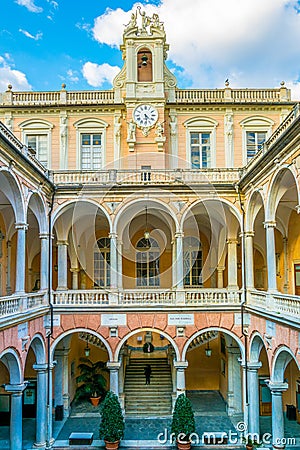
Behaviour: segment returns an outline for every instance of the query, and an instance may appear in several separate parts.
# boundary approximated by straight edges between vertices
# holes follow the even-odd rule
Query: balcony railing
[[[228,87],[224,89],[210,89],[206,90],[196,89],[181,89],[176,90],[176,103],[217,103],[221,102],[248,103],[275,103],[283,101],[290,101],[291,97],[290,90],[284,87],[276,89],[232,89]]]
[[[38,292],[36,293],[26,293],[22,295],[13,294],[13,295],[5,297],[0,297],[0,326],[4,324],[7,320],[10,323],[19,321],[26,315],[34,314],[38,313],[43,310],[48,306],[47,298],[44,292]]]
[[[156,185],[165,184],[169,185],[194,184],[236,184],[239,180],[241,171],[238,169],[229,169],[214,168],[210,169],[203,169],[199,170],[191,169],[165,169],[167,170],[151,169],[146,171],[140,170],[133,170],[116,169],[93,171],[82,171],[78,170],[74,171],[58,171],[52,172],[52,176],[53,182],[57,185],[140,185]]]
[[[108,292],[100,290],[77,290],[53,291],[53,300],[54,306],[59,308],[70,307],[79,307],[83,306],[86,308],[90,307],[94,309],[97,306],[103,307],[108,306],[123,306],[121,307],[133,306],[146,307],[150,305],[155,306],[194,306],[205,308],[215,308],[238,307],[241,301],[241,295],[240,291],[230,291],[226,289],[212,289],[184,290],[178,291],[151,289],[124,290],[119,292]]]
[[[271,293],[263,291],[258,291],[254,290],[250,292],[250,297],[248,301],[248,305],[264,312],[272,314],[279,318],[285,318],[297,322],[299,325],[300,313],[300,297],[298,296],[291,295],[279,293]]]

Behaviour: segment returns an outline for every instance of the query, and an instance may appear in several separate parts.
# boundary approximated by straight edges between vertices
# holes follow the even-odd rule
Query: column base
[[[33,444],[33,448],[46,448],[46,442],[42,443],[35,443]]]

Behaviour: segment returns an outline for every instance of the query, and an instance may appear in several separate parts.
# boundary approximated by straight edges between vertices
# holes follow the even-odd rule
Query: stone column
[[[283,444],[284,432],[284,420],[282,400],[282,393],[288,389],[288,384],[284,382],[275,382],[269,381],[268,386],[271,391],[272,397],[272,437],[273,443],[272,441],[273,448],[278,449],[284,448],[286,446]]]
[[[254,271],[253,250],[253,244],[254,232],[252,231],[246,231],[244,237],[245,235],[245,250],[246,278],[246,284],[247,288],[254,288]]]
[[[69,417],[70,411],[70,405],[69,382],[69,361],[68,357],[70,349],[66,348],[67,349],[57,349],[55,352],[55,356],[57,363],[55,370],[55,405],[63,405],[64,417]]]
[[[119,394],[119,371],[121,364],[120,362],[107,362],[106,366],[110,373],[110,390],[118,396]]]
[[[176,386],[177,396],[178,396],[183,393],[185,393],[186,388],[185,385],[185,370],[188,366],[188,362],[186,361],[174,361],[174,367],[176,370]]]
[[[78,281],[78,277],[80,270],[78,267],[73,267],[75,268],[71,268],[70,271],[72,274],[72,289],[74,290],[78,290],[78,285],[79,287]]]
[[[17,231],[17,242],[16,265],[16,274],[15,293],[21,293],[25,292],[25,278],[26,256],[26,232],[28,225],[24,223],[16,223],[15,227]]]
[[[183,255],[183,236],[184,236],[183,232],[179,232],[175,233],[175,249],[176,249],[175,253],[176,257],[175,256],[176,275],[175,286],[181,290],[184,286],[184,280]]]
[[[66,241],[59,241],[61,240],[57,241],[58,251],[58,285],[57,290],[67,290],[67,252],[68,242]]]
[[[7,269],[6,276],[7,274],[6,281],[6,293],[7,295],[11,295],[12,291],[11,284],[11,242],[9,239],[7,242]]]
[[[118,289],[122,289],[123,287],[123,267],[122,260],[123,248],[123,244],[122,240],[118,239],[117,242],[117,265],[118,269],[117,276],[117,285]]]
[[[242,393],[241,372],[239,360],[240,356],[240,351],[239,347],[226,347],[227,353],[227,368],[228,380],[227,403],[227,411],[229,416],[242,413]]]
[[[80,285],[80,289],[84,290],[85,288],[86,290],[86,274],[85,269],[81,269],[80,272],[81,277],[80,278],[81,282]]]
[[[248,362],[247,366],[248,372],[248,387],[249,409],[249,416],[248,429],[249,433],[255,433],[259,437],[260,430],[259,417],[259,388],[258,369],[263,365],[259,360],[254,362]]]
[[[5,391],[11,394],[11,403],[10,426],[10,450],[22,450],[22,393],[26,387],[26,383],[21,384],[9,384],[5,385]]]
[[[40,289],[45,291],[48,287],[48,267],[49,245],[49,234],[44,233],[39,235],[41,244],[41,248],[40,267]]]
[[[268,290],[272,292],[277,291],[276,268],[275,244],[275,234],[274,230],[276,227],[276,222],[271,221],[267,221],[263,223],[266,230],[266,240],[267,260],[268,282]]]
[[[115,233],[111,233],[109,234],[110,240],[110,286],[113,290],[117,288],[118,273],[117,260],[118,262],[117,253],[117,234]]]
[[[217,286],[219,289],[224,287],[223,275],[224,269],[225,271],[225,266],[217,266]]]
[[[37,371],[37,398],[36,421],[36,441],[34,447],[40,448],[44,448],[46,445],[47,416],[46,404],[47,402],[47,364],[34,364],[33,369]]]
[[[237,246],[238,240],[236,239],[228,239],[227,242],[228,253],[227,257],[228,265],[228,288],[234,289],[238,289],[237,274]]]
[[[288,277],[288,239],[289,238],[285,237],[283,239],[283,253],[284,279],[284,284],[283,289],[284,293],[288,293],[289,282]]]

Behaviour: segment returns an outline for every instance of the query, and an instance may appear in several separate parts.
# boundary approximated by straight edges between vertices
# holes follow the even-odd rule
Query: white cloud
[[[26,74],[18,70],[12,68],[8,62],[6,58],[0,55],[0,92],[4,92],[7,88],[8,84],[10,84],[13,86],[13,90],[27,90],[31,89],[31,85],[27,82]]]
[[[39,7],[40,6],[35,5],[34,0],[16,0],[16,3],[21,6],[25,6],[30,12],[39,13],[43,11],[43,8]]]
[[[100,87],[106,82],[112,83],[114,78],[121,69],[117,66],[112,66],[106,63],[99,65],[95,63],[90,62],[86,62],[83,66],[82,71],[84,78],[87,80],[88,84],[94,87]]]
[[[26,36],[27,37],[31,39],[36,40],[36,41],[41,39],[43,35],[44,34],[40,32],[35,35],[33,35],[27,31],[22,29],[19,29],[19,33],[20,32]]]
[[[77,76],[77,72],[70,69],[67,71],[67,75],[70,81],[75,82],[75,83],[79,81],[79,77]]]
[[[142,7],[150,17],[156,11],[165,25],[167,40],[170,45],[169,58],[176,66],[183,68],[181,79],[191,80],[189,87],[208,88],[223,87],[225,78],[229,78],[231,87],[278,87],[283,79],[297,81],[300,77],[300,15],[296,10],[297,0],[197,0],[162,0],[159,6],[147,4]],[[129,22],[131,12],[136,10],[136,3],[130,11],[126,12],[120,8],[107,10],[104,14],[96,18],[93,30],[94,38],[101,43],[117,48],[122,41],[122,34],[125,24]]]

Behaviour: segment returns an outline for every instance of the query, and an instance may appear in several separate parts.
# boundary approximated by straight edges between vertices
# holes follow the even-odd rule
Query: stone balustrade
[[[215,168],[213,169],[203,169],[199,170],[187,169],[165,169],[167,170],[152,169],[148,171],[116,169],[93,171],[82,171],[78,170],[74,171],[56,171],[51,173],[51,178],[56,185],[110,185],[114,184],[121,185],[142,185],[165,184],[169,185],[180,184],[234,184],[238,182],[240,177],[240,169],[221,169]]]
[[[283,86],[281,88],[275,89],[232,89],[228,86],[223,89],[177,89],[175,93],[175,103],[222,103],[226,102],[241,103],[274,103],[291,101],[291,97],[290,90]],[[2,94],[2,105],[9,105],[21,106],[30,105],[58,105],[107,104],[113,104],[119,101],[115,96],[113,90],[93,91],[67,91],[64,86],[60,91],[42,91],[36,92],[30,91],[14,92],[10,85],[5,93]]]
[[[24,318],[24,316],[34,316],[40,313],[48,308],[48,302],[47,295],[43,292],[27,293],[21,295],[14,294],[10,296],[0,297],[0,327],[5,325],[6,323],[10,323],[17,322]]]
[[[291,99],[290,91],[284,87],[276,89],[232,89],[228,87],[224,89],[198,90],[200,89],[180,89],[176,90],[176,103],[211,103],[215,102],[217,103],[221,102],[246,103],[269,103],[285,101],[290,101]]]
[[[280,293],[271,293],[263,291],[252,290],[249,293],[247,305],[254,309],[260,310],[270,314],[275,315],[279,318],[286,319],[294,321],[299,325],[300,313],[300,296],[291,295]]]
[[[15,136],[1,121],[0,123],[0,133],[1,137],[3,137],[18,151],[29,160],[36,167],[42,172],[46,175],[47,169],[36,159],[35,154],[31,149],[26,146],[18,139]]]
[[[217,307],[226,308],[226,306],[235,307],[240,306],[241,296],[240,291],[229,291],[225,289],[209,289],[189,290],[179,291],[151,289],[145,289],[125,290],[118,292],[109,292],[95,289],[93,290],[77,290],[57,291],[53,292],[53,302],[55,307],[81,307],[81,305],[94,308],[98,305],[102,307],[106,305],[109,306],[113,305],[124,306],[133,306],[146,307],[150,305],[155,306],[175,306],[179,304],[181,306],[194,306],[206,308]]]

